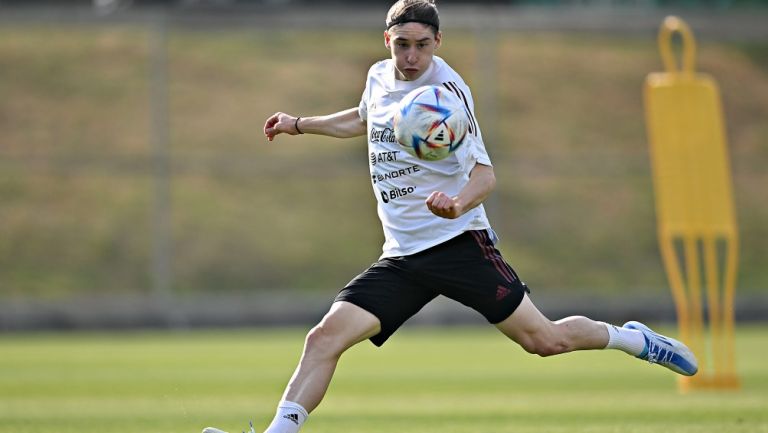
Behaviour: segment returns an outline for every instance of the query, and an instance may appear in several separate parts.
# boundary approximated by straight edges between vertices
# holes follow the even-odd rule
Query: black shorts
[[[504,260],[485,230],[469,231],[443,243],[413,255],[380,259],[364,272],[353,279],[336,297],[336,301],[346,301],[362,308],[376,316],[381,321],[381,332],[370,339],[375,345],[380,346],[407,320],[438,295],[443,295],[474,309],[484,316],[491,323],[498,323],[509,317],[519,305],[528,289],[515,272]]]

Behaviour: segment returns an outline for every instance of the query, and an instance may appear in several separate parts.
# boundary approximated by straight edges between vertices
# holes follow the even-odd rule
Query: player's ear
[[[437,49],[440,47],[442,39],[442,34],[439,30],[435,35],[435,49]]]
[[[384,43],[386,48],[389,49],[390,49],[390,38],[389,34],[387,30],[385,30],[384,33]]]

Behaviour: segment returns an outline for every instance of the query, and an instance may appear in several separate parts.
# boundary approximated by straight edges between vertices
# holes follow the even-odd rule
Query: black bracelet
[[[301,118],[300,116],[298,117],[297,117],[295,121],[294,126],[298,134],[305,134],[299,129],[298,124],[298,123]]]

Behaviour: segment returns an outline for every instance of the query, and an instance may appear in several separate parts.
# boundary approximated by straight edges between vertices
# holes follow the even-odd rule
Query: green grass
[[[328,113],[358,104],[369,65],[387,55],[379,31],[231,28],[224,23],[218,28],[171,27],[167,38],[172,261],[174,289],[180,294],[257,288],[327,290],[343,284],[379,256],[382,238],[369,179],[364,139],[330,140],[308,135],[265,142],[260,131],[266,117],[278,110],[304,115]],[[496,169],[497,187],[488,204],[491,221],[501,236],[500,249],[532,287],[609,294],[633,290],[664,296],[668,287],[659,256],[641,91],[645,74],[662,68],[655,37],[543,32],[499,32],[490,40],[475,32],[447,30],[439,52],[471,85],[481,127]],[[150,107],[152,35],[140,24],[88,26],[3,23],[0,30],[0,297],[64,298],[92,293],[148,291],[151,285],[153,184]],[[741,44],[703,40],[699,43],[697,69],[712,74],[721,85],[734,173],[734,186],[741,232],[739,293],[758,293],[768,287],[766,204],[768,150],[766,42]]]
[[[734,432],[755,433],[768,432],[768,373],[763,360],[768,327],[741,327],[737,337],[737,362],[743,385],[742,391],[678,394],[673,373],[615,352],[584,352],[549,358],[528,355],[491,328],[405,329],[379,350],[365,342],[344,355],[324,403],[313,413],[303,431],[315,433],[346,432],[370,433],[387,432],[439,433],[616,432]],[[260,430],[269,422],[283,386],[291,374],[302,346],[303,329],[275,330],[42,334],[6,334],[0,336],[0,433],[47,432],[197,432],[206,425],[216,425],[234,432],[242,430],[250,419]]]

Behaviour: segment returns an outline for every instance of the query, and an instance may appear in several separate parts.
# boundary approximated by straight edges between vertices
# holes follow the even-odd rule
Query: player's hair
[[[425,24],[431,27],[435,35],[439,30],[440,25],[438,11],[434,0],[400,0],[391,6],[387,14],[386,21],[386,29],[388,30],[394,26],[410,22],[415,22]]]

